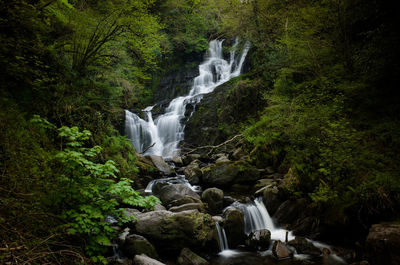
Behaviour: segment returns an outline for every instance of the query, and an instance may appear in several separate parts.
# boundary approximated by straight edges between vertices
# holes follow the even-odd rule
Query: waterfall
[[[271,233],[271,240],[280,240],[284,242],[286,238],[286,233],[288,233],[288,240],[294,239],[292,232],[282,229],[276,227],[265,206],[261,198],[259,197],[254,200],[254,202],[245,204],[241,203],[234,203],[233,206],[239,208],[243,212],[244,216],[245,229],[245,233],[249,235],[253,231],[264,229],[268,229]]]
[[[212,92],[218,86],[228,81],[232,78],[240,75],[243,64],[251,44],[246,42],[240,56],[235,55],[238,44],[237,38],[230,52],[229,62],[223,58],[222,45],[224,40],[214,40],[210,41],[206,60],[199,66],[199,75],[194,78],[192,87],[188,95],[178,97],[172,100],[166,109],[164,114],[160,115],[154,121],[151,112],[153,107],[148,107],[142,111],[146,114],[146,120],[142,119],[137,115],[126,110],[125,112],[126,118],[125,129],[128,137],[137,151],[141,152],[150,146],[153,146],[145,152],[146,155],[151,154],[167,157],[172,157],[178,155],[180,151],[178,145],[184,138],[184,125],[180,122],[184,117],[187,104],[192,103],[197,103],[202,99],[202,95]]]
[[[217,221],[216,223],[216,227],[218,234],[218,241],[220,248],[221,253],[222,251],[229,250],[228,242],[227,239],[225,231],[223,227],[220,227],[219,223]]]

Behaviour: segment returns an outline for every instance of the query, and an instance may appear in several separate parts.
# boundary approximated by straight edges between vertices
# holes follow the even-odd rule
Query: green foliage
[[[95,162],[102,149],[100,146],[86,147],[86,142],[91,137],[91,133],[87,130],[80,131],[77,127],[68,127],[64,126],[58,129],[58,137],[62,139],[62,150],[57,153],[54,157],[57,162],[55,166],[63,169],[55,177],[55,183],[56,187],[52,196],[52,206],[61,210],[61,216],[68,222],[65,227],[70,235],[78,234],[83,235],[88,239],[86,247],[89,255],[101,254],[103,249],[102,246],[106,246],[110,244],[110,240],[117,232],[105,221],[106,215],[112,215],[121,223],[129,221],[124,215],[122,209],[118,209],[119,203],[147,208],[151,208],[160,201],[153,196],[147,197],[143,197],[131,188],[132,181],[125,178],[116,180],[118,171],[115,161],[109,160],[104,163]],[[34,121],[39,118],[35,117]],[[47,125],[48,121],[43,124]]]

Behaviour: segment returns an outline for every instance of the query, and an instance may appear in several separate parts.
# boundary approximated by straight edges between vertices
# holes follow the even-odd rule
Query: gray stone
[[[169,208],[178,206],[186,204],[195,203],[201,203],[203,202],[199,199],[190,197],[185,197],[183,198],[171,201],[167,206]]]
[[[201,161],[197,160],[193,160],[184,170],[184,173],[186,177],[187,180],[193,185],[199,184],[202,178],[202,172],[200,168]]]
[[[272,250],[273,256],[278,259],[283,259],[292,257],[294,253],[293,252],[287,245],[278,240],[279,241],[275,241]]]
[[[223,154],[224,155],[219,156],[215,162],[216,163],[226,162],[230,162],[230,161],[227,156]]]
[[[125,216],[130,218],[133,217],[138,216],[136,215],[142,213],[139,210],[131,208],[126,208],[122,211],[124,211],[124,214]]]
[[[179,156],[174,156],[176,157],[172,157],[171,161],[177,166],[183,166],[183,161],[181,157]]]
[[[157,249],[165,251],[174,250],[174,251],[179,250],[185,247],[191,247],[200,248],[205,246],[208,242],[212,241],[215,228],[215,223],[210,215],[198,212],[197,210],[190,210],[175,213],[168,211],[156,211],[144,213],[137,216],[137,221],[133,223],[133,228],[135,232],[144,236],[156,245]]]
[[[254,249],[259,250],[266,250],[270,246],[271,240],[271,234],[269,230],[265,229],[260,229],[262,230],[257,230],[250,233],[250,234],[246,240],[246,245]]]
[[[182,157],[183,163],[184,165],[188,165],[193,161],[197,159],[200,159],[201,157],[201,155],[199,154],[190,154],[186,155]]]
[[[136,255],[133,260],[133,264],[136,265],[167,265],[163,263],[162,263],[157,260],[151,258],[143,254],[141,255]]]
[[[204,259],[193,252],[189,249],[187,248],[183,248],[177,260],[177,265],[208,265],[209,263]]]
[[[133,234],[135,235],[128,235],[125,240],[124,244],[122,245],[122,249],[125,255],[131,258],[132,258],[136,255],[144,254],[152,258],[156,258],[159,256],[158,255],[154,247],[147,239],[142,236]]]
[[[168,205],[172,201],[181,199],[185,197],[189,197],[200,200],[200,196],[189,187],[183,184],[173,184],[162,187],[159,193],[160,200],[162,201],[164,205]]]
[[[208,204],[207,209],[212,215],[218,214],[222,211],[223,205],[223,201],[224,195],[223,191],[217,188],[207,188],[202,194],[202,201]]]
[[[266,187],[262,192],[262,195],[263,201],[270,215],[274,215],[276,211],[279,207],[281,205],[282,201],[280,198],[279,192],[280,192],[277,186],[268,186],[270,187]]]
[[[166,175],[169,175],[173,173],[174,171],[174,169],[166,163],[162,157],[160,156],[152,155],[148,155],[150,156],[146,156],[146,158],[149,158],[159,171],[160,171]]]
[[[187,203],[189,204],[185,204],[178,206],[176,206],[169,208],[169,211],[174,212],[180,212],[190,210],[198,210],[200,212],[205,212],[205,208],[203,203]]]

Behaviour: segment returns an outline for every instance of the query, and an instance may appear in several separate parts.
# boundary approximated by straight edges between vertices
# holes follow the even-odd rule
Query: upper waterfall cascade
[[[206,60],[199,66],[199,75],[194,78],[191,90],[188,95],[178,97],[172,100],[164,113],[153,120],[152,113],[153,105],[142,110],[146,115],[146,120],[142,119],[137,115],[127,110],[125,112],[126,116],[125,129],[128,137],[137,151],[142,153],[144,150],[146,155],[152,154],[167,157],[171,157],[179,155],[179,142],[184,139],[184,124],[181,124],[185,114],[187,104],[192,103],[197,103],[202,99],[202,95],[212,92],[218,86],[228,81],[232,78],[240,75],[243,64],[251,44],[246,42],[240,55],[236,57],[236,52],[238,45],[237,38],[231,50],[228,61],[223,58],[222,40],[214,40],[210,41]]]

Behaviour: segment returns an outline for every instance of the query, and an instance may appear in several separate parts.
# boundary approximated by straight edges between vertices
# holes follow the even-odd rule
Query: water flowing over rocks
[[[252,231],[246,240],[246,245],[256,250],[267,250],[271,243],[271,233],[269,230],[265,229],[261,229],[261,230]]]

